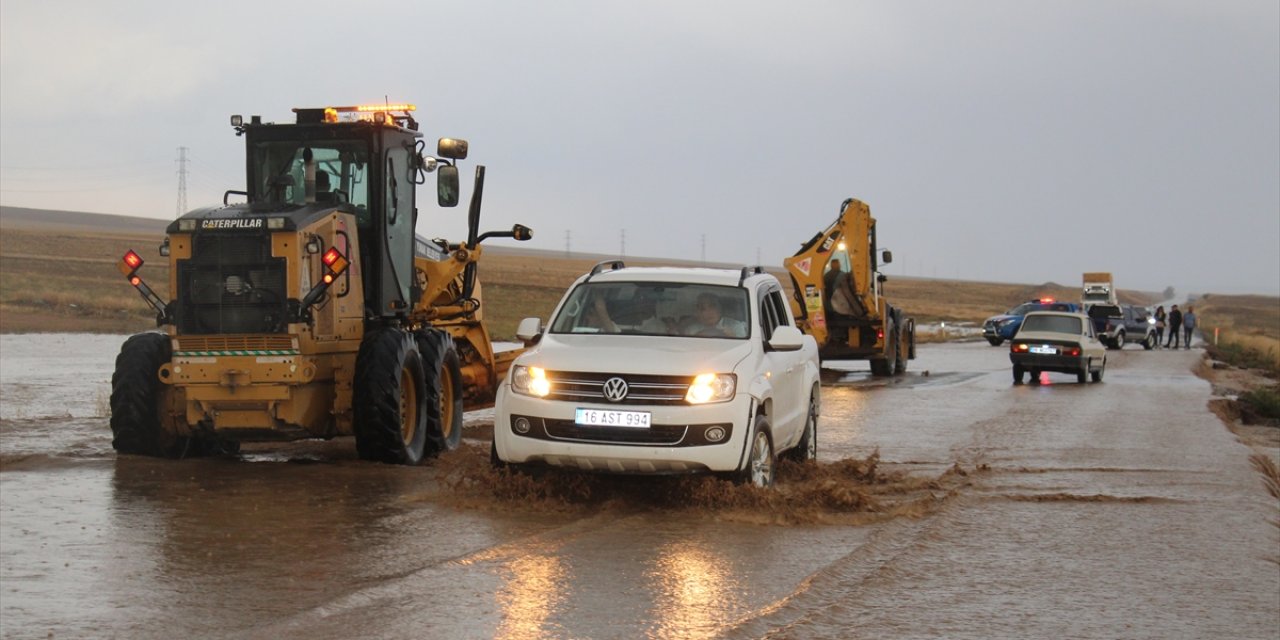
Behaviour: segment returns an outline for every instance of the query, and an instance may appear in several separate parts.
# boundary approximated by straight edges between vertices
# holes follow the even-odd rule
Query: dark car
[[[1151,308],[1126,304],[1121,306],[1122,317],[1109,318],[1106,334],[1111,338],[1105,342],[1110,349],[1121,349],[1126,343],[1134,343],[1141,344],[1145,350],[1151,350],[1155,348],[1157,340],[1154,315]]]
[[[1076,312],[1080,311],[1080,305],[1073,303],[1057,301],[1051,298],[1043,298],[1023,303],[1009,310],[1005,313],[988,318],[983,324],[983,337],[993,346],[999,346],[1006,340],[1011,340],[1019,329],[1026,314],[1032,311],[1053,311]]]

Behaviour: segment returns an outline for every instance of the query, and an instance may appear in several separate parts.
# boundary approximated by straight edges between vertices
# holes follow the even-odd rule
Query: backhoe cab
[[[471,197],[467,240],[454,243],[417,237],[416,187],[435,172],[438,206],[455,207],[460,201],[457,161],[467,158],[468,144],[461,139],[439,138],[435,156],[426,155],[411,104],[294,109],[296,123],[276,124],[233,116],[230,124],[246,144],[246,190],[226,192],[222,206],[194,210],[171,223],[159,252],[169,260],[168,298],[155,293],[139,275],[143,260],[131,250],[119,267],[155,312],[162,331],[133,335],[118,356],[111,401],[114,444],[119,452],[175,457],[237,448],[240,442],[354,435],[361,458],[409,464],[458,445],[463,407],[487,406],[515,353],[495,354],[482,318],[477,266],[481,240],[497,236],[525,240],[533,233],[520,224],[507,231],[479,233],[484,167],[478,165]],[[246,201],[228,204],[234,195]]]

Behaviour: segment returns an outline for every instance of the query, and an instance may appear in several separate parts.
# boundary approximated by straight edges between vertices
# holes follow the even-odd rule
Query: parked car
[[[599,264],[570,287],[544,328],[537,317],[521,321],[516,336],[533,345],[514,361],[496,396],[492,459],[495,465],[545,465],[600,472],[654,474],[714,472],[762,487],[773,484],[775,456],[782,454],[804,462],[816,458],[820,396],[819,359],[815,340],[798,329],[778,279],[758,267],[729,270],[693,268],[628,268],[619,260]]]
[[[1021,384],[1025,373],[1029,373],[1031,382],[1038,384],[1041,372],[1075,373],[1078,383],[1085,383],[1090,376],[1095,383],[1102,380],[1106,364],[1106,349],[1096,336],[1093,325],[1088,316],[1077,312],[1056,312],[1039,311],[1026,314],[1020,329],[1009,346],[1014,384]]]
[[[1099,337],[1109,349],[1121,350],[1127,342],[1141,344],[1145,350],[1155,349],[1157,341],[1154,314],[1150,308],[1125,304],[1119,306],[1119,315],[1105,318],[1103,328]]]
[[[1020,304],[1004,313],[988,318],[983,325],[983,337],[993,346],[1000,346],[1004,341],[1012,339],[1017,332],[1027,312],[1042,310],[1067,311],[1080,311],[1080,304],[1057,301],[1051,298],[1042,298]]]

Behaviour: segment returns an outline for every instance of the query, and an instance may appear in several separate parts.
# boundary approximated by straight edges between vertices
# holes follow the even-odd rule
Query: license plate
[[[575,418],[575,423],[581,425],[646,428],[650,427],[651,414],[648,412],[605,410],[577,408]]]
[[[1030,353],[1041,354],[1057,354],[1058,350],[1054,347],[1048,346],[1031,346],[1029,349]]]

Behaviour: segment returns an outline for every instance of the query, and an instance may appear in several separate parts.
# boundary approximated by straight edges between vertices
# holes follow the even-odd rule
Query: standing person
[[[1189,304],[1186,311],[1182,316],[1182,325],[1184,333],[1184,349],[1189,349],[1193,333],[1196,327],[1197,321],[1194,311],[1194,307]]]
[[[1176,304],[1172,306],[1168,316],[1168,321],[1170,333],[1165,345],[1167,349],[1171,344],[1174,349],[1178,348],[1179,340],[1179,334],[1182,322],[1182,313]]]
[[[1156,330],[1156,345],[1159,349],[1163,346],[1166,325],[1167,315],[1163,305],[1159,305],[1156,309],[1154,314]]]

